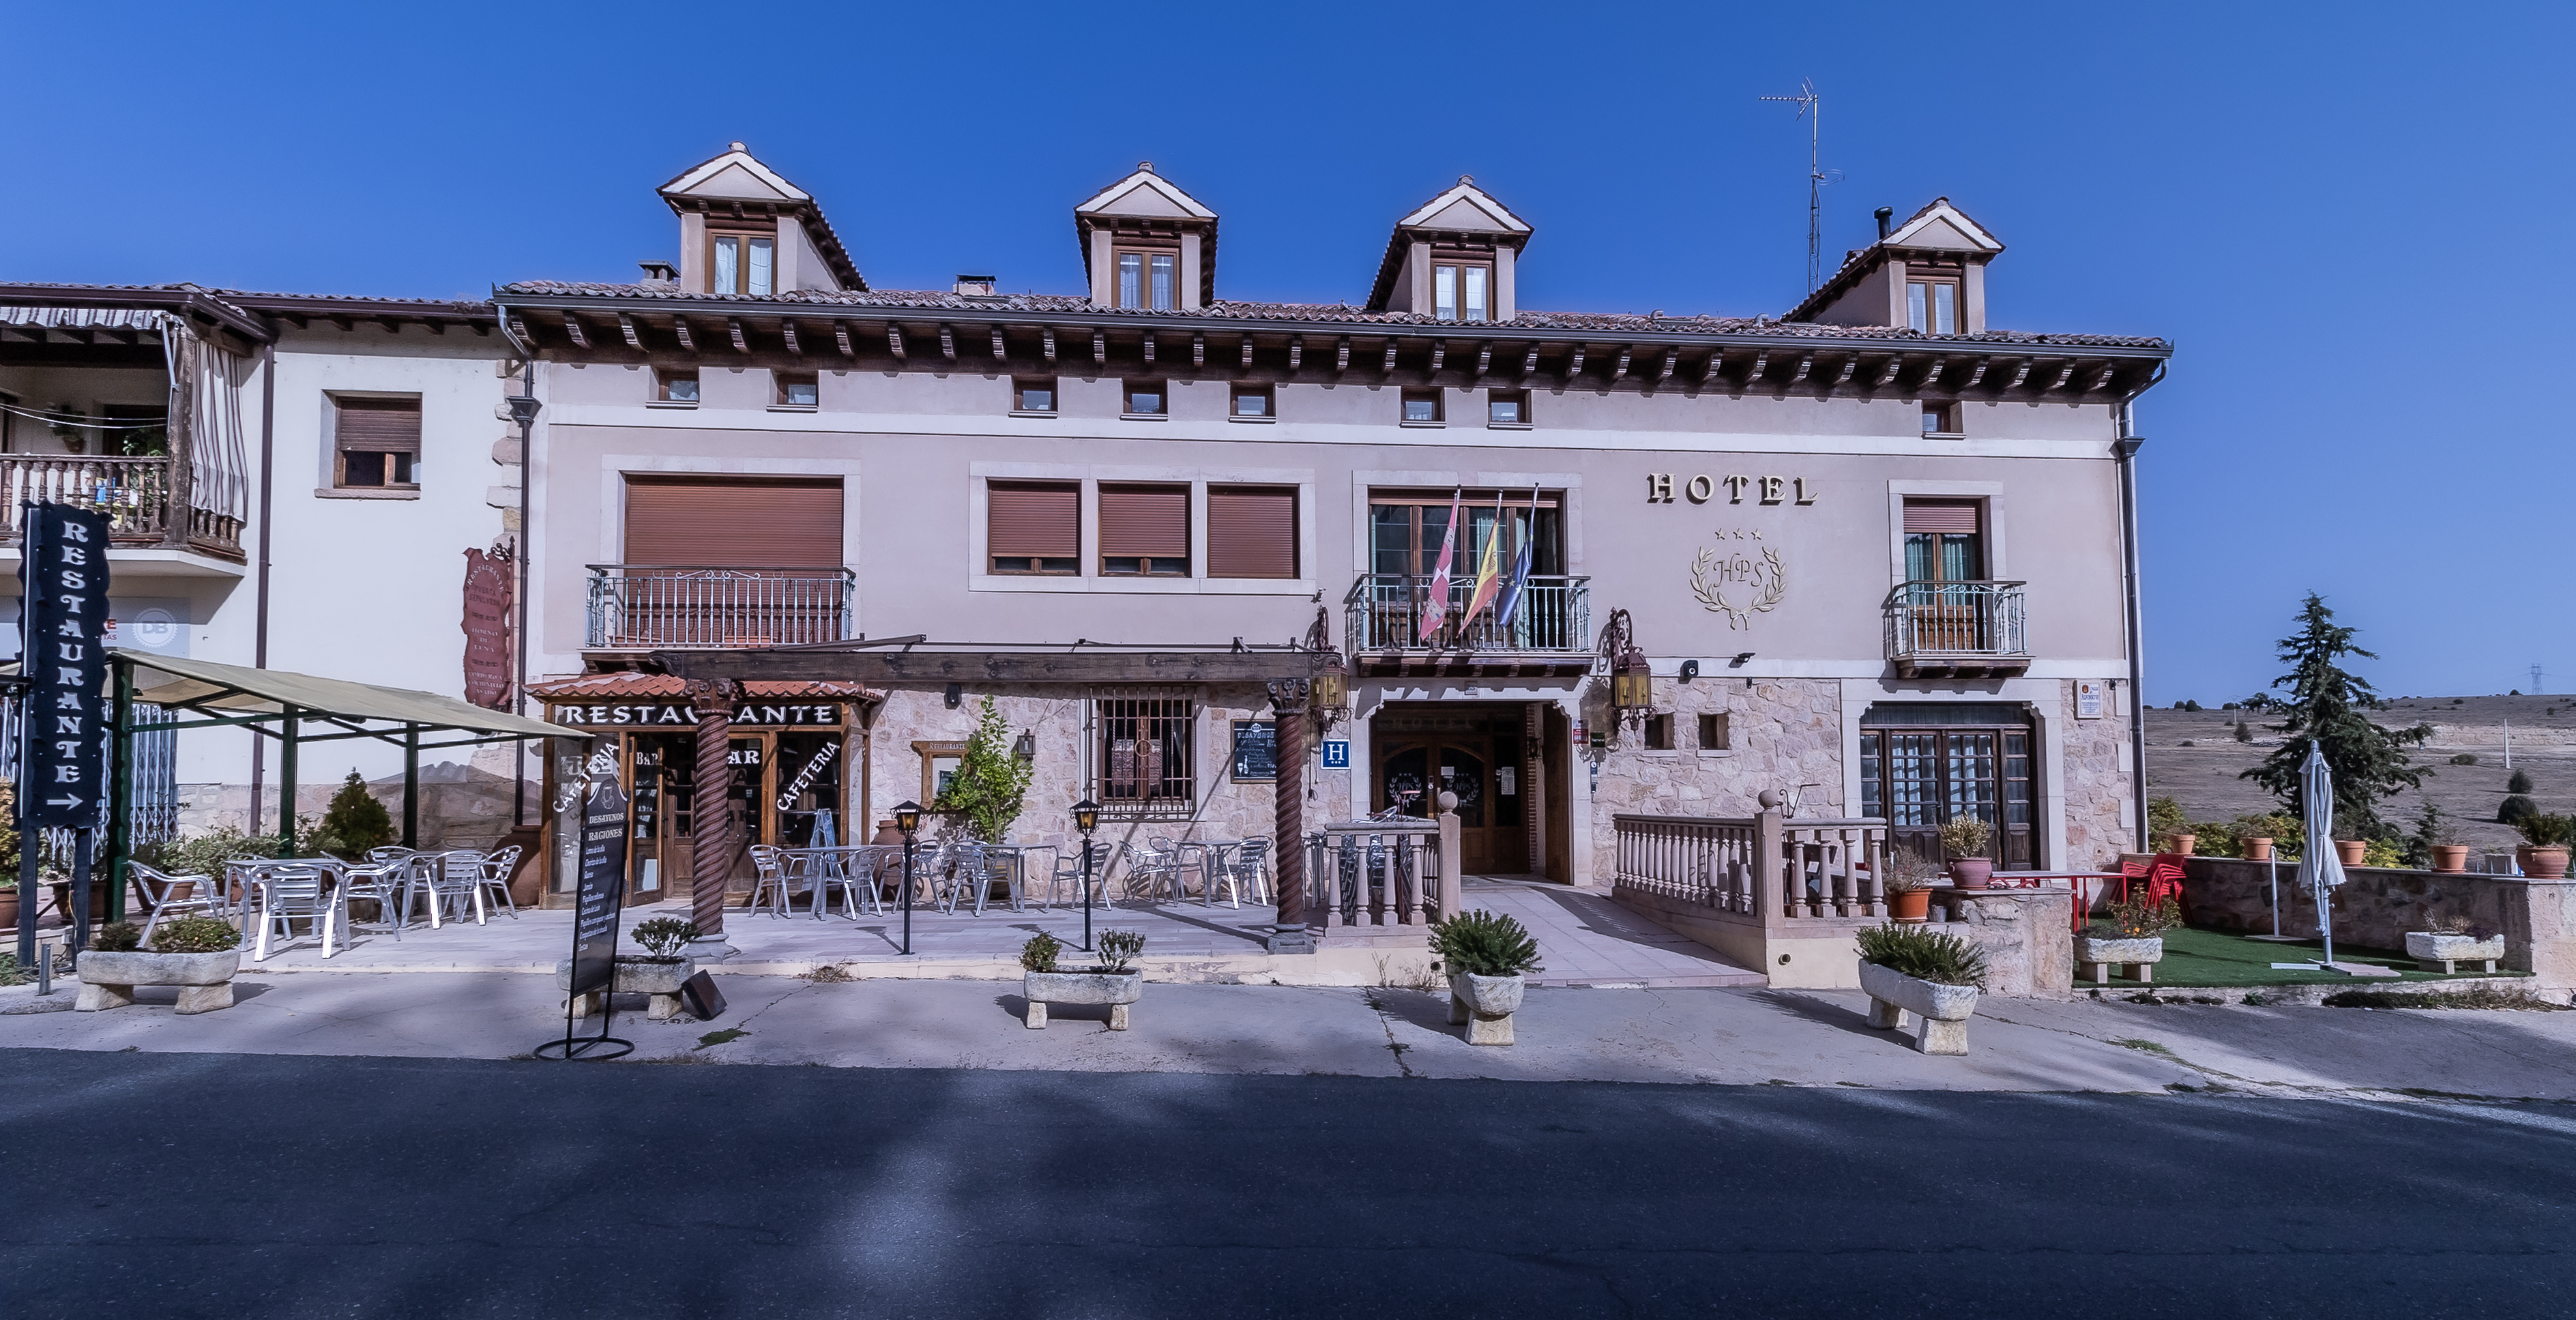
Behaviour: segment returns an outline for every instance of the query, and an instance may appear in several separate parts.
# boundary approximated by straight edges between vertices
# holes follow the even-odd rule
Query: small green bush
[[[224,919],[207,916],[194,916],[172,919],[155,928],[152,951],[162,953],[214,953],[236,948],[240,941],[240,932]]]
[[[1484,976],[1517,976],[1538,968],[1539,949],[1524,927],[1511,916],[1473,909],[1431,927],[1430,944],[1448,972]]]
[[[141,946],[139,926],[129,921],[119,921],[102,926],[94,932],[90,945],[91,950],[102,952],[127,952],[139,950]]]
[[[2510,794],[2529,794],[2534,791],[2533,781],[2525,770],[2515,769],[2509,778],[2506,791]]]
[[[1020,962],[1025,971],[1047,974],[1056,971],[1063,945],[1050,933],[1041,931],[1024,943],[1020,956]]]
[[[699,937],[700,932],[693,922],[682,918],[665,916],[641,922],[632,929],[631,936],[636,944],[657,960],[677,960],[683,946]]]
[[[1938,836],[1942,847],[1947,854],[1954,857],[1971,858],[1984,855],[1991,837],[1991,828],[1985,821],[1973,816],[1957,816],[1939,827]]]
[[[226,860],[244,856],[273,857],[278,849],[275,834],[251,835],[237,828],[221,827],[191,839],[161,841],[135,849],[136,859],[173,875],[203,874],[221,879]]]
[[[2233,731],[2234,740],[2240,743],[2252,743],[2253,735],[2249,725],[2246,721],[2239,720],[2236,724]]]
[[[1140,932],[1120,930],[1103,931],[1096,941],[1102,970],[1115,973],[1122,973],[1128,970],[1131,962],[1140,955],[1145,945],[1145,936]]]
[[[1917,979],[1945,985],[1984,987],[1988,970],[1984,954],[1960,936],[1916,926],[1891,924],[1861,929],[1856,938],[1862,960]]]
[[[2475,753],[2459,753],[2449,758],[2452,765],[2466,766],[2478,764],[2479,758]]]
[[[361,775],[354,768],[330,801],[317,832],[316,847],[321,847],[327,838],[331,855],[349,859],[362,859],[373,849],[390,843],[397,833],[386,807],[369,792]]]
[[[2517,827],[2523,819],[2537,813],[2537,807],[2528,796],[2513,795],[2505,798],[2500,805],[2496,817],[2498,823]]]

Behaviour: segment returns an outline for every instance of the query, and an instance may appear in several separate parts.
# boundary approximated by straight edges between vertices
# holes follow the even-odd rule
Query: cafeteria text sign
[[[694,728],[698,721],[694,709],[685,702],[642,702],[638,703],[580,705],[558,703],[550,707],[550,722],[584,728]],[[842,722],[842,706],[837,703],[791,705],[746,703],[737,707],[730,720],[737,727],[838,727]]]

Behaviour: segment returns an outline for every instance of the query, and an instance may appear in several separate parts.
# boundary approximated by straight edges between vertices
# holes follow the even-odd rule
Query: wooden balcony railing
[[[744,568],[644,565],[590,565],[587,647],[601,649],[762,647],[848,640],[852,635],[855,574],[846,568]]]
[[[0,454],[0,533],[13,542],[22,538],[22,504],[27,501],[67,503],[98,508],[109,520],[113,543],[118,546],[156,546],[207,551],[235,559],[240,558],[240,520],[187,506],[172,496],[171,459],[164,457],[111,457]]]

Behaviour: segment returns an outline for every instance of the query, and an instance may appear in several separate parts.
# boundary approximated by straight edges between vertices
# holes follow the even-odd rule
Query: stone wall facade
[[[2054,770],[2059,776],[2065,828],[2064,855],[2048,860],[2051,869],[2116,869],[2119,855],[2135,847],[2135,827],[2122,822],[2134,816],[2132,769],[2124,719],[2108,708],[2100,719],[2076,719],[2076,681],[2062,681],[2059,708],[2048,716],[2061,731],[2061,760]]]
[[[1690,682],[1661,678],[1654,680],[1655,709],[1673,712],[1674,749],[1647,750],[1642,730],[1625,727],[1608,750],[1585,754],[1600,758],[1599,790],[1578,799],[1578,810],[1587,802],[1592,816],[1592,872],[1596,884],[1605,886],[1615,872],[1616,838],[1611,818],[1619,813],[1746,818],[1758,811],[1757,796],[1766,789],[1800,790],[1799,816],[1832,818],[1845,815],[1842,687],[1837,680],[1761,679],[1748,686],[1740,679],[1704,675]],[[1697,745],[1702,714],[1726,715],[1728,747],[1707,749]],[[1586,713],[1596,728],[1610,727],[1605,680],[1596,680],[1587,692]],[[1585,793],[1587,769],[1579,770],[1575,791]]]
[[[2506,943],[2505,967],[2532,973],[2546,989],[2576,986],[2576,880],[2442,873],[2391,868],[2348,867],[2346,884],[2332,896],[2336,940],[2361,948],[2402,952],[2406,933],[2426,931],[2433,920],[2453,916],[2503,933]],[[2273,876],[2267,863],[2195,856],[2186,862],[2185,917],[2194,926],[2251,933],[2270,933]],[[2282,934],[2313,938],[2320,932],[2315,902],[2296,881],[2297,866],[2283,863],[2278,872]]]

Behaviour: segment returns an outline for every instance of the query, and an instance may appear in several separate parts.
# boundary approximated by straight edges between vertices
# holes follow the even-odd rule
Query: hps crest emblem
[[[1782,602],[1785,592],[1785,570],[1778,550],[1762,544],[1760,531],[1720,530],[1717,535],[1721,544],[1699,551],[1690,576],[1693,594],[1708,611],[1726,615],[1731,629],[1749,628],[1753,615],[1772,611]]]

